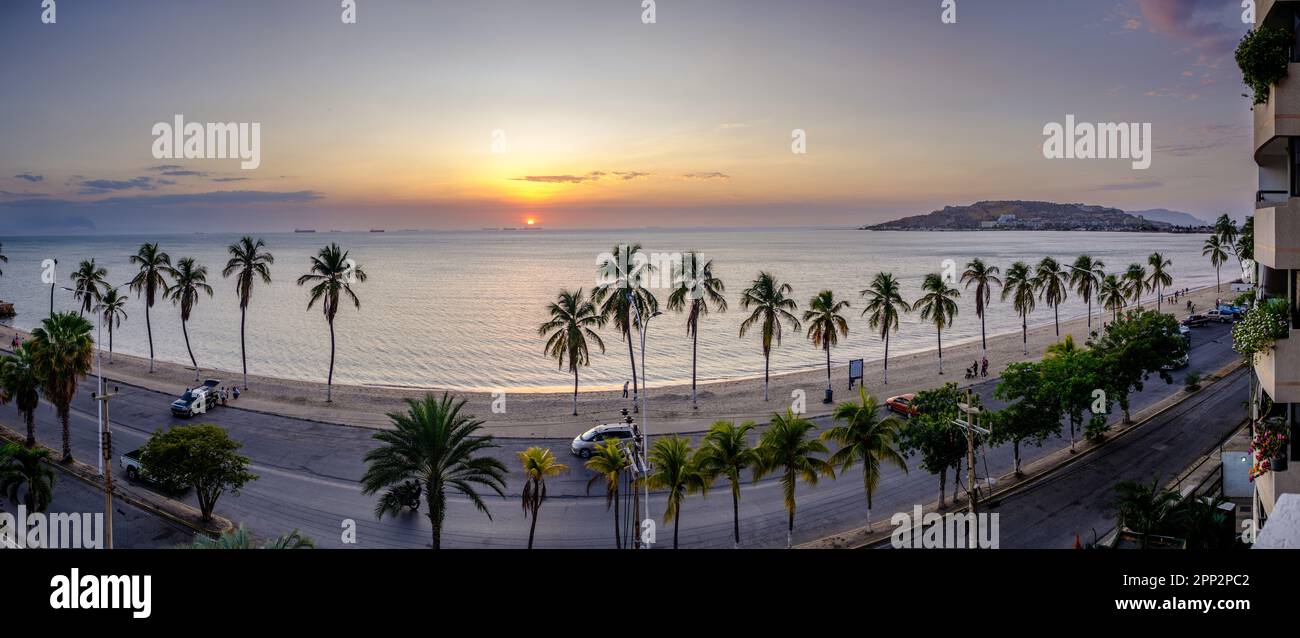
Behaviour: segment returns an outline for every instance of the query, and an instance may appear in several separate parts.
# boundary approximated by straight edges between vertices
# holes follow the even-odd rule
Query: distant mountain
[[[1151,232],[1168,232],[1174,230],[1173,225],[1167,222],[1141,218],[1118,209],[1073,203],[1068,204],[1034,201],[982,201],[966,206],[948,206],[925,215],[913,216],[863,228],[867,230],[926,230],[945,231],[968,230],[1061,230]]]
[[[1211,225],[1211,223],[1194,216],[1188,213],[1160,208],[1137,211],[1127,211],[1129,214],[1142,217],[1149,220],[1163,222],[1171,224],[1175,226],[1182,226],[1195,227]]]

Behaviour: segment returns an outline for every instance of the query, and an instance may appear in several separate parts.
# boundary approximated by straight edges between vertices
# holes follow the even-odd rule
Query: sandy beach
[[[823,368],[771,377],[769,402],[764,402],[761,369],[754,372],[760,376],[698,385],[699,410],[692,409],[689,384],[649,389],[649,426],[651,434],[701,432],[719,419],[764,421],[772,412],[788,409],[795,391],[804,391],[808,415],[826,414],[832,407],[822,403],[827,377]],[[325,403],[325,383],[291,380],[249,375],[249,390],[230,406],[341,425],[377,428],[388,427],[387,412],[403,409],[402,400],[441,390],[366,386],[334,385],[332,403]],[[620,408],[631,406],[620,391],[580,392],[577,416],[572,416],[572,393],[514,392],[504,387],[504,412],[493,412],[493,394],[457,392],[494,435],[508,437],[569,438],[594,425],[618,420]],[[944,346],[944,375],[939,375],[935,350],[890,356],[888,385],[883,384],[881,358],[867,358],[864,365],[866,389],[880,398],[937,387],[950,381],[965,385],[964,370],[981,357],[980,341]],[[106,378],[177,396],[194,382],[193,367],[158,360],[151,375],[147,359],[117,354],[110,365],[105,353],[103,367]],[[1007,364],[1039,359],[1046,347],[1058,340],[1052,323],[1029,327],[1027,355],[1023,354],[1020,331],[988,336],[989,376],[994,378]],[[1186,316],[1185,301],[1190,298],[1199,312],[1212,308],[1217,297],[1226,300],[1234,296],[1225,285],[1221,293],[1210,287],[1193,291],[1165,310],[1180,318]],[[1084,316],[1060,321],[1060,340],[1071,334],[1080,343],[1088,337],[1088,322]],[[848,390],[847,364],[831,368],[836,402],[857,396]],[[822,353],[800,336],[790,335],[780,347],[806,349],[810,366],[822,360]],[[222,379],[229,387],[240,379],[239,372],[203,369],[201,377]],[[16,331],[8,326],[0,326],[0,338],[7,347]],[[1010,304],[998,303],[996,299],[989,312],[1014,312]],[[850,318],[850,330],[866,330],[865,319]],[[859,354],[833,351],[832,358],[844,361]],[[1092,315],[1093,329],[1101,329],[1096,310]],[[962,315],[958,321],[979,321],[975,316]],[[168,419],[161,404],[159,426]],[[1155,307],[1151,297],[1142,306]]]

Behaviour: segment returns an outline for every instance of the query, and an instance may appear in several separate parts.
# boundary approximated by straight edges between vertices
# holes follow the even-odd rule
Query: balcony
[[[1268,103],[1253,106],[1255,159],[1257,164],[1265,163],[1264,150],[1268,143],[1279,137],[1300,136],[1300,63],[1293,63],[1288,66],[1288,77],[1273,86]]]
[[[1300,198],[1288,198],[1285,203],[1269,205],[1257,209],[1254,216],[1255,234],[1255,258],[1258,263],[1276,270],[1293,270],[1300,269]]]
[[[1258,355],[1255,370],[1262,389],[1277,403],[1300,403],[1300,334],[1295,338],[1287,338],[1278,340],[1273,347]]]

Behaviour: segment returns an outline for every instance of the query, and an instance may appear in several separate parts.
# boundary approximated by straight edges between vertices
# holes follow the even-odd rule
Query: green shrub
[[[1249,32],[1244,36],[1236,50],[1235,57],[1243,76],[1243,81],[1253,92],[1253,104],[1264,104],[1269,100],[1270,87],[1286,77],[1290,60],[1290,48],[1293,38],[1290,32],[1280,28],[1264,26]]]

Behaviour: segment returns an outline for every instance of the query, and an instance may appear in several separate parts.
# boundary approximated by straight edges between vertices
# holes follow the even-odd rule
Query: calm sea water
[[[1035,261],[1048,254],[1066,262],[1088,252],[1116,272],[1158,250],[1173,260],[1174,288],[1213,285],[1215,272],[1199,252],[1204,236],[1184,235],[1063,232],[881,233],[845,230],[682,230],[265,234],[275,258],[273,285],[256,287],[248,319],[249,371],[258,374],[324,382],[329,354],[327,325],[318,307],[307,311],[307,291],[294,283],[309,268],[309,256],[329,241],[339,242],[370,275],[357,289],[362,309],[345,306],[337,315],[338,355],[335,380],[341,383],[450,387],[460,389],[566,389],[572,378],[543,354],[536,328],[545,318],[544,309],[562,287],[589,289],[595,282],[596,256],[622,242],[639,242],[650,252],[700,251],[727,285],[730,312],[709,316],[701,326],[698,375],[702,381],[762,374],[762,359],[758,336],[736,337],[743,316],[738,295],[761,268],[792,284],[801,309],[818,290],[829,288],[853,303],[851,334],[833,353],[834,360],[881,357],[883,346],[859,315],[864,304],[858,294],[877,271],[891,271],[902,280],[907,299],[919,297],[923,274],[940,271],[948,259],[961,266],[976,256],[1004,268],[1015,260]],[[14,302],[19,315],[5,322],[30,330],[48,313],[49,287],[40,283],[42,259],[59,259],[58,281],[64,286],[79,260],[93,257],[108,270],[111,285],[126,282],[134,273],[127,260],[142,241],[158,242],[174,259],[190,255],[207,266],[216,297],[200,300],[188,327],[196,356],[205,368],[239,369],[239,312],[233,282],[220,277],[234,233],[166,236],[16,237],[3,239],[3,251],[10,259],[0,278],[0,298]],[[650,322],[647,369],[652,384],[678,383],[690,379],[690,348],[681,314],[669,313]],[[626,345],[611,327],[602,332],[608,350],[580,372],[585,388],[620,386],[629,377]],[[177,307],[162,301],[152,311],[155,347],[159,359],[188,363]],[[800,334],[789,332],[771,360],[774,373],[824,366],[823,355]],[[115,352],[148,356],[143,302],[132,296],[126,321],[114,335]],[[934,328],[909,314],[891,345],[891,354],[933,348]],[[945,345],[979,337],[972,292],[965,293],[956,325],[945,334]],[[988,314],[989,334],[1020,329],[1012,306],[996,301]],[[1083,302],[1072,296],[1061,309],[1062,318],[1084,314]],[[76,309],[70,293],[59,290],[55,298],[56,309]],[[1051,322],[1051,310],[1041,304],[1030,323]]]

